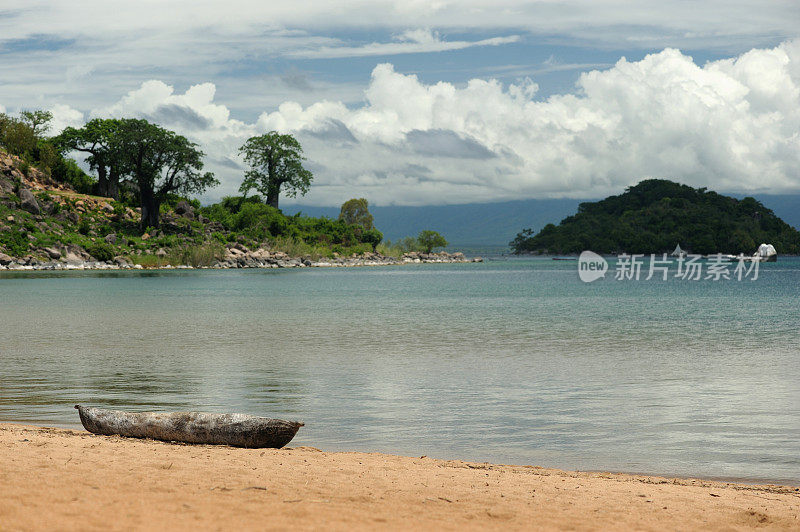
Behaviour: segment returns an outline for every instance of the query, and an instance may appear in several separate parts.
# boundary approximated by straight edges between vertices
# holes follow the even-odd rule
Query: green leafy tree
[[[20,114],[21,121],[30,127],[35,137],[42,138],[50,129],[53,116],[50,111],[40,110],[33,110],[31,111],[22,111]]]
[[[5,114],[0,114],[0,143],[11,153],[35,163],[38,159],[38,149],[45,133],[49,130],[52,117],[52,112],[42,110],[22,111],[17,119]]]
[[[342,204],[340,212],[339,219],[350,225],[357,225],[361,227],[365,230],[373,229],[373,217],[368,208],[368,201],[364,198],[353,198]]]
[[[202,173],[204,153],[198,149],[196,144],[182,136],[142,119],[124,119],[119,122],[114,145],[115,157],[119,157],[122,165],[138,187],[141,207],[141,226],[143,231],[150,227],[157,228],[159,224],[159,211],[161,203],[172,193],[177,194],[200,193],[219,183],[210,172]]]
[[[20,119],[4,115],[0,119],[0,145],[6,148],[9,153],[28,159],[32,159],[37,147],[38,140],[31,126]]]
[[[383,234],[378,230],[374,228],[363,231],[361,235],[361,241],[368,244],[372,245],[373,252],[376,251],[377,247],[383,239]]]
[[[78,151],[88,154],[86,160],[89,164],[91,169],[97,171],[98,177],[96,191],[98,195],[119,199],[119,182],[126,169],[123,167],[125,162],[121,148],[117,145],[120,140],[119,131],[122,121],[117,119],[93,119],[79,129],[68,127],[59,135],[51,139],[63,152],[70,151]]]
[[[4,113],[0,113],[0,144],[2,144],[2,140],[6,129],[10,123],[13,119],[8,115]]]
[[[435,231],[429,230],[423,230],[418,235],[417,239],[422,249],[427,253],[431,253],[435,247],[446,247],[448,244],[444,237]]]
[[[252,137],[240,148],[240,152],[251,168],[245,174],[245,178],[240,188],[241,192],[246,195],[249,190],[255,189],[266,198],[266,203],[274,208],[279,208],[279,196],[282,190],[287,196],[294,197],[298,194],[305,195],[308,191],[313,177],[312,173],[303,167],[302,163],[305,159],[301,145],[292,135],[272,131],[264,135]]]

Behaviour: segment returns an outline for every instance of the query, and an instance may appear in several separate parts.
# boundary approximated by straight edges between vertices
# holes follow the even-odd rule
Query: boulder
[[[155,255],[158,257],[162,258],[167,256],[167,252],[162,248],[160,248],[156,251]]]
[[[8,255],[4,253],[0,252],[0,265],[6,266],[12,262],[13,262],[13,258]]]
[[[61,259],[69,264],[81,264],[90,259],[90,255],[80,246],[76,245],[69,245],[66,250]]]
[[[117,236],[116,233],[110,233],[104,237],[104,241],[108,244],[112,245],[116,244],[117,240]]]
[[[0,195],[5,195],[13,193],[14,189],[14,186],[11,180],[5,178],[0,175]]]
[[[186,218],[194,219],[194,209],[186,200],[180,200],[176,205],[174,209],[175,213]]]
[[[79,255],[72,251],[68,250],[65,256],[63,257],[66,262],[70,264],[75,264],[84,263],[83,258]]]
[[[35,197],[32,192],[28,189],[21,188],[19,191],[19,195],[21,202],[21,208],[33,214],[37,215],[41,213],[41,209]]]
[[[48,247],[50,248],[45,248],[44,251],[51,259],[60,259],[62,255],[60,250],[54,247]]]

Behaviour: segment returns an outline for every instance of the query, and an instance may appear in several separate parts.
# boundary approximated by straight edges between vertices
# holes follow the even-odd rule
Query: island
[[[648,179],[628,188],[622,195],[608,197],[600,201],[581,203],[576,214],[563,219],[559,225],[549,224],[536,233],[531,229],[523,229],[509,245],[516,254],[575,254],[587,250],[605,254],[632,253],[670,253],[678,247],[695,254],[711,254],[715,253],[751,255],[762,243],[772,244],[780,254],[800,254],[800,233],[751,196],[740,199],[662,179]]]

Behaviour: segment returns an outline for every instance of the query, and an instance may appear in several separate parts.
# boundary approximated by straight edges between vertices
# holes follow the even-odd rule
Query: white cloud
[[[111,103],[110,95],[119,95],[148,79],[160,79],[183,89],[199,81],[212,81],[233,112],[250,117],[291,97],[307,105],[320,96],[297,95],[298,88],[281,81],[281,71],[288,65],[320,75],[311,86],[327,99],[357,102],[361,87],[354,87],[353,77],[362,75],[363,61],[342,59],[310,63],[309,59],[424,52],[471,48],[482,57],[502,55],[505,44],[519,38],[514,60],[525,63],[519,52],[524,47],[563,44],[580,49],[637,50],[661,49],[668,46],[736,54],[756,46],[774,46],[778,41],[799,36],[800,4],[792,1],[720,0],[689,2],[682,0],[638,0],[635,9],[621,0],[562,0],[557,2],[521,0],[404,1],[386,0],[331,2],[319,0],[280,3],[251,0],[229,0],[223,4],[210,0],[143,0],[136,2],[29,0],[4,0],[0,9],[1,101],[11,111],[30,106],[47,107],[59,102],[84,110]],[[570,65],[547,65],[537,69],[528,64],[503,74],[522,76],[587,67],[580,62]],[[464,54],[457,54],[462,62],[448,66],[437,57],[419,67],[431,75],[431,63],[438,61],[437,69],[473,67]],[[473,72],[487,72],[487,61],[476,61]],[[365,44],[365,34],[377,42]]]
[[[286,37],[294,36],[288,29],[305,28],[322,32],[330,28],[402,29],[418,25],[420,21],[431,27],[461,30],[496,30],[500,28],[516,28],[536,35],[557,36],[616,47],[682,45],[701,42],[715,46],[728,46],[733,43],[752,42],[754,38],[783,38],[797,35],[797,23],[800,7],[793,1],[719,0],[688,2],[681,0],[638,0],[634,10],[628,2],[617,0],[562,0],[557,2],[521,0],[469,0],[436,2],[384,0],[332,2],[321,0],[280,3],[251,0],[227,0],[223,6],[212,0],[145,0],[129,3],[88,0],[72,3],[55,0],[4,0],[4,15],[0,22],[0,34],[7,39],[23,39],[35,35],[54,35],[64,39],[86,36],[113,38],[141,36],[137,41],[141,44],[151,41],[160,47],[192,37],[196,45],[240,42],[242,36],[255,37],[279,31]]]
[[[64,104],[58,104],[49,109],[53,116],[51,123],[50,134],[57,134],[67,127],[81,127],[85,122],[84,115],[83,113]]]
[[[325,46],[304,50],[300,50],[286,53],[289,57],[306,58],[336,58],[395,55],[401,54],[437,52],[466,49],[471,47],[490,46],[497,46],[516,42],[520,40],[519,35],[496,37],[474,41],[450,41],[442,40],[438,33],[426,28],[416,30],[407,30],[395,38],[397,42],[381,43],[375,42],[360,46]]]
[[[338,204],[350,197],[367,197],[372,203],[431,204],[484,201],[536,197],[597,197],[617,192],[645,177],[661,177],[724,191],[800,191],[800,39],[769,49],[755,49],[739,56],[700,66],[676,49],[666,49],[633,63],[622,58],[611,69],[582,73],[575,93],[535,100],[537,86],[531,79],[509,86],[494,80],[474,79],[465,84],[423,83],[416,76],[399,73],[389,63],[375,66],[361,106],[351,108],[340,102],[324,100],[305,105],[288,101],[250,123],[232,119],[226,106],[215,102],[215,85],[208,83],[196,84],[181,94],[161,81],[147,81],[108,108],[95,110],[91,115],[144,116],[184,133],[201,144],[207,154],[208,165],[224,182],[212,195],[234,194],[242,176],[237,150],[247,137],[274,129],[295,134],[300,138],[317,179],[306,201],[318,204]],[[78,118],[65,110],[60,116]]]
[[[634,63],[621,59],[612,69],[583,73],[578,84],[578,92],[535,102],[526,87],[504,85],[494,80],[471,80],[464,88],[445,83],[426,85],[413,76],[399,74],[388,63],[375,67],[363,107],[350,110],[329,101],[305,107],[288,103],[260,117],[259,126],[297,132],[322,128],[331,119],[342,123],[360,144],[340,150],[313,139],[308,150],[340,188],[353,185],[343,196],[362,194],[377,202],[431,203],[550,196],[587,197],[616,192],[644,177],[657,176],[728,191],[762,191],[800,190],[800,41],[792,41],[772,49],[751,51],[739,57],[698,66],[687,56],[671,48]],[[414,131],[451,131],[469,145],[479,144],[496,154],[495,158],[453,160],[444,153],[412,151],[407,140]],[[429,170],[424,175],[402,170],[411,163]],[[357,192],[356,183],[362,183],[370,192]]]

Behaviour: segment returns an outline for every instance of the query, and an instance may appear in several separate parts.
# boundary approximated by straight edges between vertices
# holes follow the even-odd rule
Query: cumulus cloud
[[[699,65],[677,49],[666,49],[634,62],[621,58],[612,68],[582,73],[574,92],[537,100],[537,86],[531,79],[508,85],[492,79],[473,79],[461,86],[444,82],[427,84],[413,75],[398,73],[390,63],[374,67],[361,106],[349,107],[342,102],[323,100],[306,105],[288,101],[250,123],[233,119],[227,106],[215,102],[215,85],[208,83],[193,85],[182,94],[160,81],[147,81],[107,108],[94,110],[92,116],[148,116],[202,144],[209,166],[223,179],[223,186],[212,193],[216,196],[235,192],[241,179],[241,161],[236,150],[250,136],[272,130],[293,133],[300,139],[317,177],[306,202],[335,205],[350,197],[366,197],[376,204],[426,204],[457,203],[533,197],[597,197],[618,192],[645,177],[661,177],[729,192],[775,192],[800,190],[800,41],[791,41],[770,49],[755,49],[736,57]],[[79,120],[78,114],[62,110],[59,121]]]
[[[83,125],[85,121],[83,113],[64,104],[58,104],[49,109],[53,116],[51,124],[50,134],[55,134],[60,132],[67,127],[79,127]]]
[[[771,49],[756,49],[734,58],[699,65],[676,49],[666,49],[633,63],[621,58],[610,70],[586,72],[580,77],[576,93],[553,96],[544,101],[534,100],[535,84],[505,86],[496,80],[473,79],[461,88],[449,83],[424,84],[414,76],[397,73],[389,63],[376,66],[362,107],[351,109],[337,103],[323,101],[304,107],[288,102],[259,118],[258,127],[302,133],[333,119],[343,123],[360,143],[343,158],[324,145],[312,144],[312,156],[326,162],[326,171],[338,177],[330,186],[365,186],[378,202],[394,201],[415,203],[553,196],[587,197],[616,192],[646,176],[662,177],[728,191],[775,191],[800,189],[800,41],[792,41]],[[421,178],[401,169],[411,161],[434,170],[421,187]],[[494,157],[468,157],[467,153],[490,154]]]

